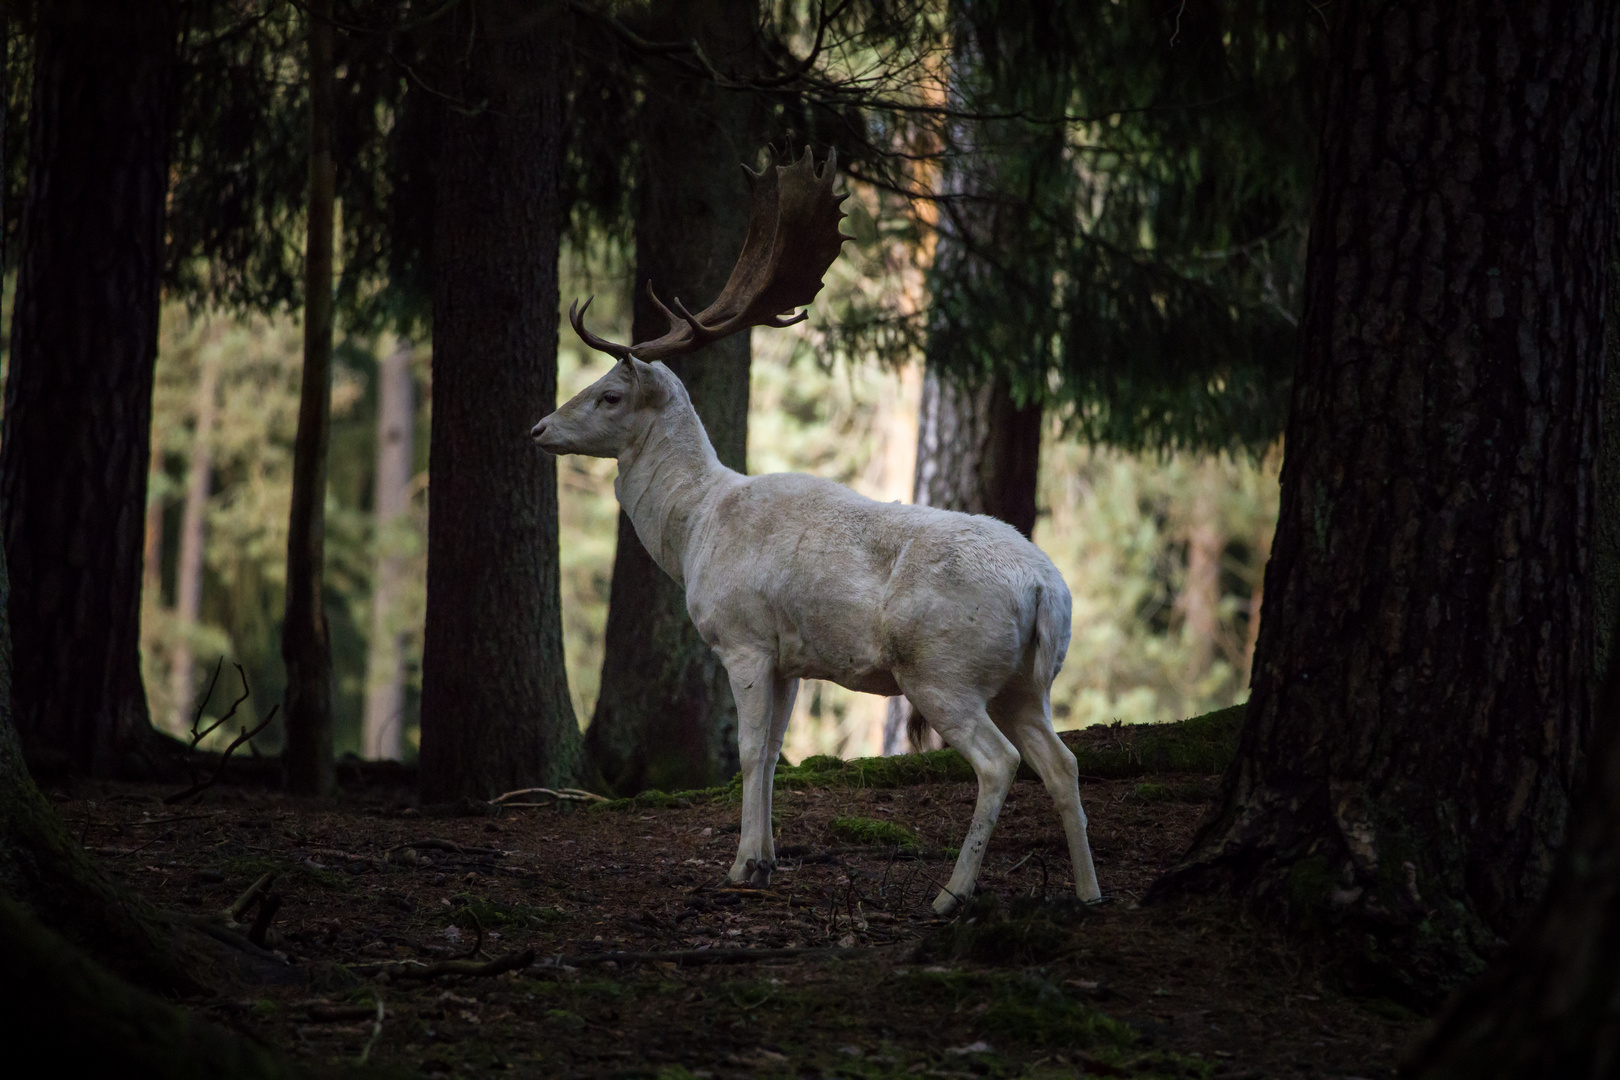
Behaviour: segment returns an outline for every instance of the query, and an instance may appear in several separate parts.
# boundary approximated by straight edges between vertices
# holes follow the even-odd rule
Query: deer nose
[[[530,434],[531,439],[538,443],[543,439],[546,432],[549,417],[538,422],[532,427]]]

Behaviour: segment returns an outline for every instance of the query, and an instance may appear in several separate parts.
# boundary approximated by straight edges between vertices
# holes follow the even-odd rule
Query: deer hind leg
[[[992,721],[982,698],[971,692],[938,691],[901,684],[914,707],[942,737],[945,743],[963,755],[974,769],[979,787],[973,815],[950,880],[937,896],[932,906],[938,915],[948,914],[972,895],[988,842],[1020,762],[1020,753]]]
[[[991,704],[999,724],[1040,778],[1056,806],[1066,834],[1073,869],[1076,894],[1083,901],[1098,900],[1100,895],[1087,833],[1087,819],[1080,800],[1076,759],[1055,733],[1050,720],[1048,695],[1027,689],[1020,692],[1003,695]]]
[[[798,682],[780,678],[769,660],[734,660],[726,665],[738,711],[739,759],[743,775],[743,791],[739,850],[728,875],[733,882],[767,884],[774,864],[774,847],[770,819],[774,768]]]

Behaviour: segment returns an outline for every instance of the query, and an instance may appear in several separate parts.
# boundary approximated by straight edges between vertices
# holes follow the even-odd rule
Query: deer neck
[[[660,568],[684,586],[684,561],[692,541],[706,515],[708,498],[734,473],[721,464],[694,408],[683,395],[660,413],[642,438],[620,455],[615,490],[619,503],[629,517],[642,544]]]

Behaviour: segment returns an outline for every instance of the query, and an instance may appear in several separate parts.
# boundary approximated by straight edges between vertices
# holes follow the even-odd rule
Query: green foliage
[[[153,715],[158,724],[178,733],[190,721],[193,704],[173,699],[168,666],[181,637],[187,637],[199,661],[192,690],[200,694],[205,665],[220,655],[243,665],[253,696],[239,709],[238,718],[251,724],[280,699],[285,679],[280,653],[280,622],[284,597],[287,516],[302,353],[300,325],[292,318],[239,318],[188,312],[177,304],[164,308],[153,405],[154,500],[162,509],[160,590],[143,594],[143,672]],[[407,582],[391,619],[406,635],[407,714],[414,710],[418,682],[425,571],[425,484],[419,483],[411,509],[387,535],[377,536],[370,512],[376,424],[376,355],[367,342],[347,338],[335,352],[326,520],[326,604],[333,651],[338,752],[358,750],[371,616],[371,580],[378,551],[388,550],[405,558]],[[201,623],[191,627],[180,626],[173,613],[181,512],[195,432],[196,389],[205,354],[219,365],[215,426],[207,441],[212,473],[206,509]],[[238,692],[228,664],[207,716],[219,716]],[[423,401],[415,443],[419,470],[425,470],[427,410]],[[271,752],[280,742],[279,722],[254,743]],[[235,731],[220,729],[211,744],[228,741]],[[419,382],[426,382],[426,364],[418,362]]]
[[[1064,404],[1069,425],[1087,438],[1122,446],[1264,447],[1280,433],[1286,416],[1315,142],[1320,21],[1305,7],[1276,0],[1171,8],[1132,4],[957,0],[951,94],[981,119],[947,127],[941,240],[930,277],[933,299],[926,329],[929,359],[965,376],[1000,369],[1012,378],[1015,396]]]
[[[1168,802],[1174,800],[1174,794],[1169,786],[1161,783],[1150,783],[1136,784],[1132,792],[1138,800],[1145,802]]]
[[[982,891],[971,898],[956,919],[923,944],[923,951],[932,958],[1015,965],[1042,963],[1056,959],[1070,949],[1074,928],[1087,910],[1070,897],[1054,902],[1042,898],[1018,897],[1005,909],[996,893]]]
[[[832,834],[838,839],[857,844],[893,846],[907,848],[918,847],[918,839],[912,831],[894,822],[851,816],[839,816],[831,822],[829,828]]]

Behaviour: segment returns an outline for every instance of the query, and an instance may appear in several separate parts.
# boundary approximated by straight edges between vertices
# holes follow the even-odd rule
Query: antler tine
[[[584,315],[594,299],[593,295],[587,299],[583,308],[579,308],[577,299],[571,302],[569,313],[569,320],[576,333],[589,347],[616,357],[621,360],[630,356],[632,347],[616,343],[599,337],[587,329],[584,324]]]
[[[626,347],[589,335],[571,308],[570,320],[586,344],[622,358],[633,350],[636,358],[649,362],[683,355],[752,326],[782,328],[804,321],[809,313],[783,314],[809,305],[822,288],[822,278],[847,238],[840,229],[842,198],[831,191],[836,180],[836,153],[831,151],[818,171],[809,145],[800,159],[756,173],[745,164],[743,168],[750,195],[750,217],[742,250],[722,291],[713,303],[694,315],[675,297],[671,311],[647,283],[648,296],[670,326],[662,336]]]

